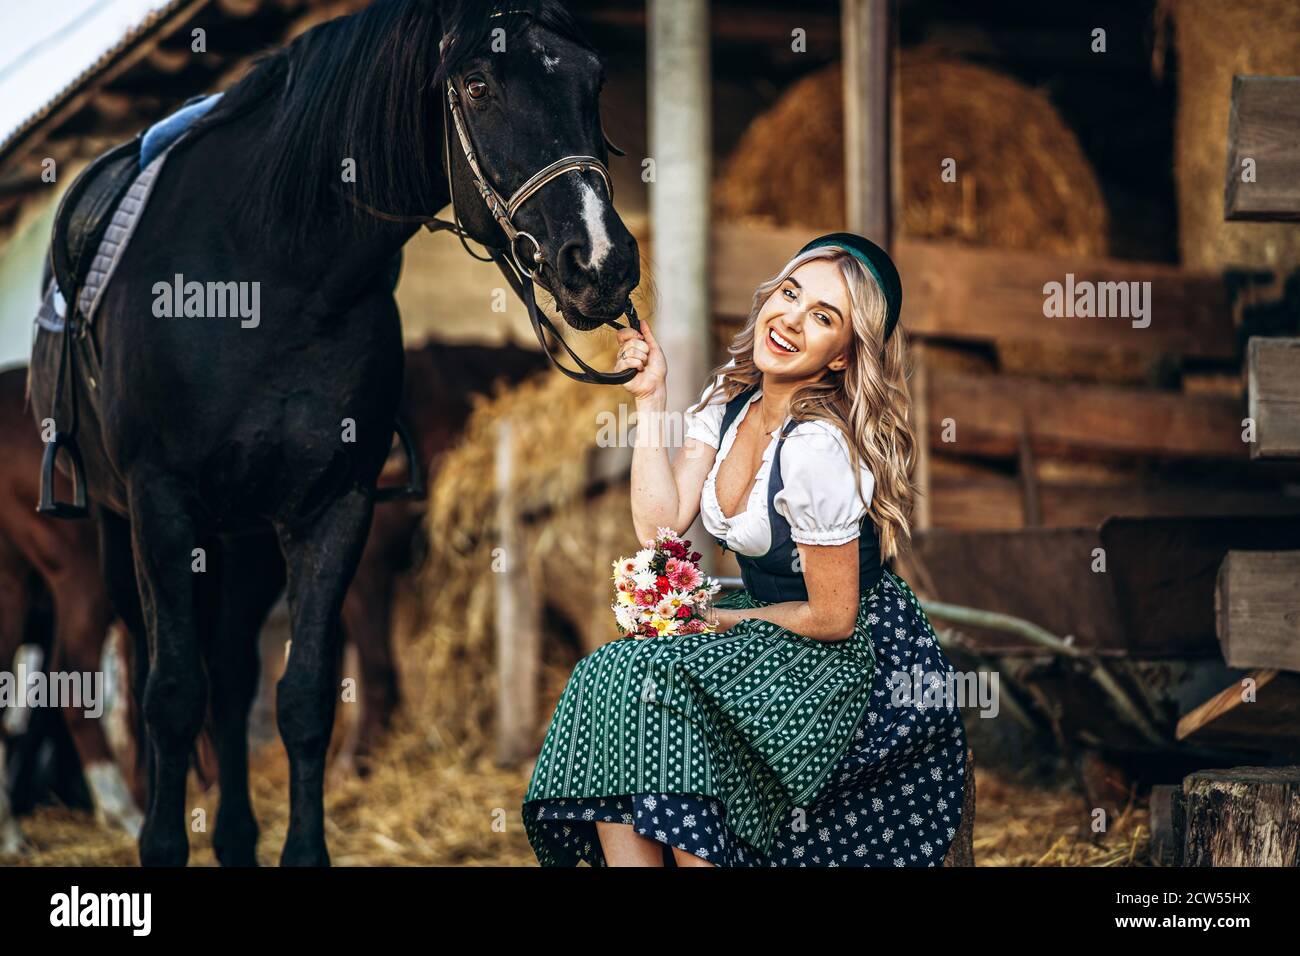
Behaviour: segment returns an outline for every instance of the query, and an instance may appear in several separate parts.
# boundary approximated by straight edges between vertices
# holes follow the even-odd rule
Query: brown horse
[[[54,522],[36,513],[43,445],[25,403],[26,368],[0,372],[0,442],[8,453],[0,458],[0,670],[12,671],[16,652],[26,639],[29,615],[42,587],[48,593],[54,608],[54,639],[44,670],[80,674],[101,673],[101,652],[113,615],[98,562],[95,529],[89,522]],[[68,706],[62,709],[91,793],[97,819],[136,834],[143,821],[123,774],[119,770],[100,721],[86,716],[87,708]],[[8,817],[8,797],[0,785],[0,851],[17,849],[22,840],[16,826]],[[66,480],[60,474],[61,494],[69,493]],[[4,747],[3,730],[0,726],[0,754]],[[0,777],[5,765],[0,759]]]

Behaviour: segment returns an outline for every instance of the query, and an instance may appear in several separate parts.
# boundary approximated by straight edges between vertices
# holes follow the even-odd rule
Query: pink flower
[[[667,561],[665,569],[668,579],[676,590],[690,591],[698,587],[702,581],[702,574],[694,565],[687,561],[671,558]]]

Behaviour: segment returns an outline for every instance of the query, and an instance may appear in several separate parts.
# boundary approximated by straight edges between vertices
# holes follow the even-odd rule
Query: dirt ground
[[[486,760],[465,759],[454,745],[406,725],[398,727],[368,780],[346,780],[327,787],[327,834],[333,864],[344,866],[536,866],[519,818],[519,804],[527,782],[527,768],[501,769]],[[1100,835],[1090,833],[1091,818],[1074,788],[1019,782],[1000,771],[977,767],[977,813],[974,843],[977,866],[1119,866],[1148,864],[1149,820],[1145,806],[1129,807]],[[44,807],[21,822],[35,850],[25,857],[0,860],[7,865],[135,865],[135,845],[128,837],[100,830],[86,811]],[[257,754],[252,775],[253,802],[261,828],[259,862],[275,865],[287,825],[286,764],[279,743],[270,743]],[[191,807],[206,809],[209,832],[191,832],[191,864],[214,865],[209,827],[215,822],[216,796],[193,790]]]

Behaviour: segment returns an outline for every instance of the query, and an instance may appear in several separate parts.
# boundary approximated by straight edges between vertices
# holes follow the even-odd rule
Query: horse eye
[[[471,79],[466,82],[466,89],[470,97],[477,100],[482,98],[488,93],[488,85],[481,79]]]

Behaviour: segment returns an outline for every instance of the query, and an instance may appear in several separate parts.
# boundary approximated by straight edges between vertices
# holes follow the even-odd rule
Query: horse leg
[[[25,575],[21,573],[0,555],[0,667],[9,669],[23,638],[30,599]],[[13,815],[10,797],[10,786],[7,770],[7,755],[3,720],[0,719],[0,855],[15,854],[26,848],[28,842]],[[4,715],[0,709],[0,718]]]
[[[353,773],[363,776],[368,770],[368,759],[390,724],[399,703],[399,684],[392,649],[391,623],[394,585],[393,571],[385,564],[371,563],[367,554],[363,559],[345,599],[342,612],[345,634],[357,650],[361,681],[361,712],[334,767],[341,774]]]
[[[166,472],[140,468],[128,480],[133,550],[141,603],[149,639],[149,672],[144,694],[144,716],[154,760],[150,803],[139,843],[141,864],[182,866],[188,861],[189,848],[186,821],[186,780],[191,752],[205,715],[205,687],[195,610],[197,590],[192,564],[198,536],[185,493]]]
[[[149,745],[143,717],[144,693],[148,675],[148,640],[134,567],[130,521],[105,508],[96,508],[96,514],[101,572],[114,610],[126,630],[124,669],[127,676],[126,725],[134,754],[130,788],[138,804],[147,809],[151,799],[149,781],[152,777],[152,749]]]
[[[311,525],[301,527],[277,526],[281,547],[285,557],[293,639],[285,671],[277,686],[277,721],[290,762],[290,822],[281,858],[281,865],[329,865],[324,833],[323,793],[325,762],[338,697],[336,682],[341,605],[365,543],[374,507],[370,496],[355,488],[329,504]]]
[[[223,544],[220,556],[220,580],[219,599],[207,655],[212,707],[212,733],[219,769],[220,801],[213,841],[214,851],[222,866],[255,866],[258,829],[251,805],[248,772],[248,718],[258,685],[260,666],[260,631],[284,584],[284,564],[273,535],[232,538]]]
[[[101,675],[100,686],[102,690],[102,656],[112,618],[108,597],[103,592],[99,569],[90,565],[81,573],[70,573],[47,581],[54,598],[55,628],[52,669],[60,672]],[[104,701],[99,700],[101,714],[97,717],[87,716],[87,706],[63,706],[62,713],[77,751],[94,806],[96,818],[102,825],[120,828],[138,838],[144,819],[133,798],[124,776],[116,761],[103,728],[102,709]]]

